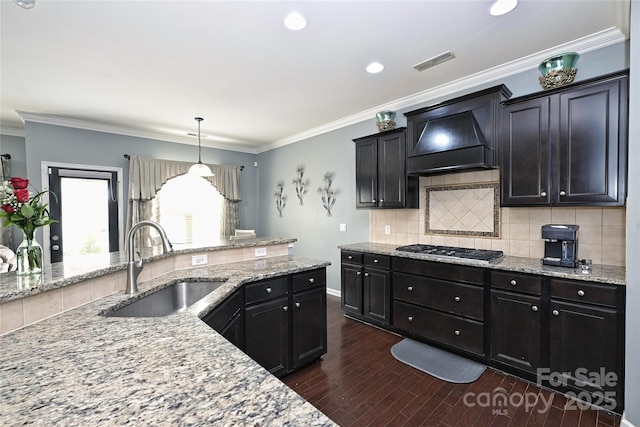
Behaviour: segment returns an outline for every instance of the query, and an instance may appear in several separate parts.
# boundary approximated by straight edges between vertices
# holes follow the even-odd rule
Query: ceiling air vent
[[[447,51],[443,53],[413,66],[413,68],[420,72],[421,72],[427,69],[435,66],[452,59],[456,57],[451,51]]]

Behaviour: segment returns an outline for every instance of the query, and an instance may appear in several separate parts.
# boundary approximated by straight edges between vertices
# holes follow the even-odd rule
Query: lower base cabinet
[[[247,284],[206,316],[203,320],[275,376],[281,377],[321,357],[327,350],[326,277],[326,270],[323,268]]]

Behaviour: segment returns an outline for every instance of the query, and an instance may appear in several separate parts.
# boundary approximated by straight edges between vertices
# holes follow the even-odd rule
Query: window
[[[201,246],[209,246],[219,244],[221,240],[221,222],[224,198],[218,190],[208,181],[200,177],[184,174],[170,179],[161,187],[152,203],[152,219],[160,224],[165,230],[170,241],[175,245],[183,244]]]

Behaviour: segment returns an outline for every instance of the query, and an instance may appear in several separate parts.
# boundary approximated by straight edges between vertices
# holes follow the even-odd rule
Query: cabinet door
[[[341,274],[341,301],[342,309],[346,312],[351,312],[357,314],[362,314],[362,266],[348,265],[343,264]]]
[[[501,206],[538,205],[548,205],[551,200],[551,171],[550,158],[553,136],[550,127],[552,105],[550,97],[544,97],[521,102],[505,107],[502,117],[500,144],[501,156]]]
[[[497,291],[491,291],[491,347],[490,351],[491,359],[529,372],[536,373],[536,369],[540,367],[541,351],[541,328],[540,297],[536,297]]]
[[[377,168],[378,160],[377,139],[374,138],[361,141],[355,143],[356,151],[356,208],[370,208],[378,206],[377,198],[378,184],[378,173]]]
[[[370,269],[365,269],[363,283],[363,314],[369,318],[386,324],[390,324],[390,317],[391,313],[390,306],[391,302],[390,293],[390,275],[389,271]]]
[[[245,341],[246,353],[253,359],[276,376],[286,373],[289,369],[289,310],[287,297],[282,297],[245,308]]]
[[[326,301],[326,291],[325,287],[320,287],[312,290],[293,294],[292,318],[293,322],[293,368],[297,368],[319,358],[323,354],[327,352],[327,324]]]
[[[575,204],[624,205],[626,190],[626,139],[627,79],[624,78],[560,94],[559,175],[557,191],[558,197],[557,204]]]
[[[378,139],[378,206],[389,208],[395,207],[400,208],[405,207],[406,181],[405,165],[406,161],[405,136],[404,132],[399,132],[394,134],[382,136]]]
[[[219,332],[224,338],[241,350],[245,351],[245,329],[243,313],[242,311],[238,311],[233,317]]]
[[[618,329],[617,314],[615,310],[584,305],[567,303],[551,300],[552,313],[550,327],[550,373],[562,373],[567,385],[574,389],[598,393],[605,392],[614,392],[621,398],[623,376],[620,349],[618,342]],[[587,375],[592,373],[609,375],[614,373],[617,377],[614,383],[588,385],[580,382],[578,377],[581,373]]]

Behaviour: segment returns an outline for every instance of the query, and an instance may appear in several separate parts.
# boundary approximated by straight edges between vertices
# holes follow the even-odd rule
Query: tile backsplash
[[[431,234],[426,232],[426,188],[434,186],[499,182],[499,170],[468,172],[420,178],[420,209],[400,209],[396,210],[374,209],[370,211],[370,220],[369,237],[372,242],[402,245],[416,243],[456,246],[473,248],[502,250],[506,255],[535,258],[542,258],[544,251],[544,241],[540,236],[542,224],[554,223],[575,224],[580,225],[578,257],[592,259],[593,263],[620,266],[625,266],[625,255],[626,209],[622,207],[543,207],[521,208],[500,208],[500,237],[481,237],[458,235]],[[385,234],[386,225],[390,226],[391,234]]]

